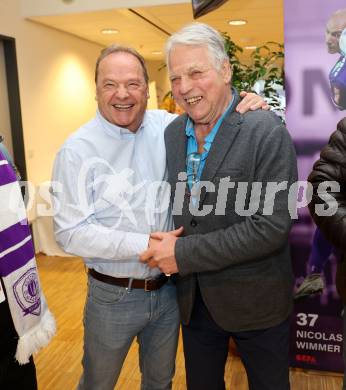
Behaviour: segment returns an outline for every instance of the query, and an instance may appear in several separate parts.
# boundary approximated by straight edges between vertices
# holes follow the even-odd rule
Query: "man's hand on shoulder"
[[[251,92],[240,91],[240,96],[242,99],[236,108],[236,111],[242,114],[245,113],[250,110],[255,110],[259,109],[268,110],[271,108],[261,96]]]

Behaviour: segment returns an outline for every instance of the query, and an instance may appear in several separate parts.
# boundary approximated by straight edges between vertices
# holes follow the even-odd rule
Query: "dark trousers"
[[[224,374],[225,364],[227,359],[230,336],[234,339],[237,346],[237,350],[246,369],[250,390],[290,390],[289,379],[289,360],[288,356],[289,336],[289,321],[287,320],[276,326],[262,330],[238,332],[228,332],[219,327],[211,317],[202,299],[199,291],[197,291],[192,316],[189,324],[182,327],[187,385],[188,390],[225,390]]]
[[[18,337],[13,323],[8,304],[7,301],[0,303],[0,390],[37,390],[36,372],[34,363],[32,357],[30,358],[30,362],[24,365],[20,365],[14,358],[16,352]]]

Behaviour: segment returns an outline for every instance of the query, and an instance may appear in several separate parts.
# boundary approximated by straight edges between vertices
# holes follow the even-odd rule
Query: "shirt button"
[[[190,224],[192,227],[196,227],[197,225],[197,221],[193,219],[192,219],[190,223]]]

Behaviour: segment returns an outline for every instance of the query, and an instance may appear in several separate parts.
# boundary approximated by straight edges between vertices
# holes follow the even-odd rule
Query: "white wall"
[[[146,61],[149,76],[150,80],[154,80],[156,83],[156,88],[158,103],[160,104],[163,98],[167,92],[171,90],[170,82],[169,81],[166,67],[162,68],[162,67],[164,63],[163,61]]]
[[[0,34],[16,38],[17,56],[21,103],[28,178],[36,184],[50,179],[53,159],[59,147],[70,133],[94,115],[95,109],[94,66],[95,60],[101,49],[99,45],[91,43],[70,35],[24,20],[21,15],[20,8],[20,0],[0,0]]]

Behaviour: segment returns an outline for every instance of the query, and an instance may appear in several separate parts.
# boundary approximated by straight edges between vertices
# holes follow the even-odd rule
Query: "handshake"
[[[169,275],[179,272],[175,256],[175,246],[176,242],[183,232],[183,227],[178,228],[178,229],[167,232],[155,232],[150,235],[148,246],[148,249],[141,253],[139,257],[141,262],[147,264],[151,268],[158,268],[164,273],[168,276]]]

